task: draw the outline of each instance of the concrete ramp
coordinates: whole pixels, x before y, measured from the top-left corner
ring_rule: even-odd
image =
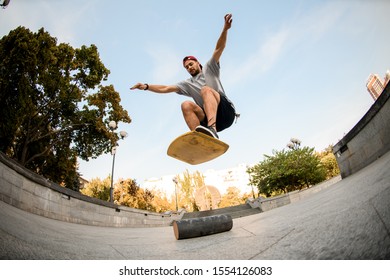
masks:
[[[172,227],[127,228],[105,227],[70,223],[52,219],[33,214],[0,201],[0,259],[7,259],[147,259],[229,259],[233,260],[268,259],[390,259],[390,153],[388,152],[371,164],[350,176],[321,191],[309,195],[296,202],[261,213],[241,218],[234,219],[231,231],[199,238],[180,240],[175,239]]]

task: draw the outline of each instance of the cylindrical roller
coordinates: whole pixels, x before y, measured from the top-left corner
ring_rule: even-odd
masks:
[[[198,218],[185,219],[173,222],[173,227],[175,236],[177,240],[182,239],[198,237],[219,233],[231,230],[233,226],[233,222],[231,216],[223,214],[224,215],[217,215]]]

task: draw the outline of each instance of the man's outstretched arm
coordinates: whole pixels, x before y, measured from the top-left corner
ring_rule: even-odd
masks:
[[[157,93],[165,93],[178,92],[179,90],[177,86],[173,85],[168,86],[166,85],[151,85],[144,83],[138,83],[129,89],[133,90],[136,89],[144,90],[148,90]]]
[[[217,42],[216,47],[213,54],[213,58],[218,62],[226,45],[227,37],[228,30],[231,28],[232,22],[232,14],[226,14],[224,18],[225,21],[223,29],[221,34]]]

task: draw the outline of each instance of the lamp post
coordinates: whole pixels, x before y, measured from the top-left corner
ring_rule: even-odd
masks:
[[[175,183],[175,192],[176,206],[176,211],[178,211],[178,207],[177,194],[177,186],[178,182],[177,177],[173,177],[172,181]]]
[[[115,142],[115,146],[112,147],[111,151],[112,157],[113,155],[112,169],[111,176],[110,195],[110,202],[113,202],[113,181],[114,175],[115,157],[118,144],[116,143]],[[109,123],[109,127],[112,132],[114,132],[117,127],[117,123],[114,121],[110,121]],[[127,132],[123,131],[120,131],[119,135],[121,139],[123,139],[128,136]]]

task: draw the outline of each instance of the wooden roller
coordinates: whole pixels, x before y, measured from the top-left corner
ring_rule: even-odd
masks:
[[[204,236],[223,232],[231,230],[233,226],[233,222],[231,216],[223,214],[225,215],[217,215],[198,218],[185,219],[173,222],[173,227],[175,236],[177,240]]]

